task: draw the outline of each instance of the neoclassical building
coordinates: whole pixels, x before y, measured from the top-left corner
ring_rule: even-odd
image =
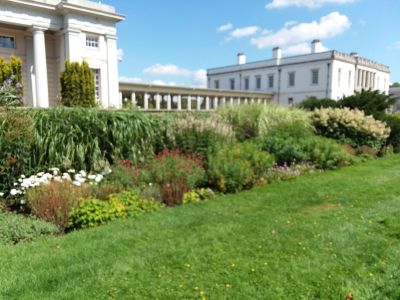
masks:
[[[236,65],[211,69],[207,71],[209,88],[225,89],[249,91],[261,91],[273,94],[275,102],[282,105],[291,105],[300,102],[306,98],[312,96],[337,100],[344,96],[348,96],[364,89],[378,90],[385,93],[389,93],[390,75],[389,67],[374,61],[361,57],[356,53],[347,54],[337,51],[324,51],[320,40],[313,40],[310,54],[288,57],[282,57],[282,52],[280,48],[273,48],[273,58],[268,60],[246,63],[246,57],[243,53],[238,54],[238,60]]]
[[[59,91],[59,75],[63,68],[66,60],[77,61],[87,61],[95,76],[96,97],[103,107],[117,107],[121,106],[119,96],[117,38],[116,23],[125,18],[116,12],[114,7],[86,0],[1,0],[0,5],[0,55],[7,59],[12,55],[20,57],[23,62],[24,97],[27,105],[35,107],[46,107],[57,105],[60,98]]]

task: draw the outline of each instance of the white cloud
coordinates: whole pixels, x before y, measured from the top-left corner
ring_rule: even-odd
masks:
[[[397,41],[395,45],[396,48],[399,49],[400,49],[400,41]]]
[[[329,4],[343,4],[350,3],[355,1],[357,0],[272,0],[272,2],[267,4],[266,8],[270,9],[277,8],[282,8],[295,6],[296,7],[318,8],[324,5]]]
[[[236,29],[231,32],[230,35],[233,38],[240,38],[252,36],[256,34],[260,29],[258,26],[248,26],[250,27],[238,28]]]
[[[121,76],[120,78],[119,76],[119,81],[123,82],[136,83],[141,83],[144,81],[140,78],[136,77],[127,77]]]
[[[233,24],[231,23],[226,23],[228,24],[221,25],[217,30],[217,32],[225,32],[231,30],[233,28]]]
[[[183,68],[177,66],[173,64],[156,64],[149,67],[144,70],[143,73],[153,76],[171,76],[182,77],[190,80],[190,85],[198,87],[206,87],[207,83],[207,74],[206,70],[201,69],[193,71]],[[177,85],[173,82],[167,83],[161,80],[155,80],[152,84],[165,85]]]
[[[345,31],[351,27],[351,23],[347,16],[342,15],[338,12],[333,12],[328,15],[321,18],[319,22],[315,21],[308,23],[302,23],[292,26],[287,26],[282,28],[275,32],[265,32],[259,36],[251,39],[251,43],[261,49],[271,47],[279,46],[283,47],[297,45],[313,39],[323,39],[332,38],[343,33]]]
[[[282,51],[285,56],[292,56],[296,55],[307,54],[311,53],[311,48],[310,43],[299,43],[301,44],[292,45],[285,48]],[[329,49],[323,46],[322,45],[321,52],[328,51]]]
[[[118,61],[122,61],[124,56],[124,50],[122,49],[117,49],[117,57]]]

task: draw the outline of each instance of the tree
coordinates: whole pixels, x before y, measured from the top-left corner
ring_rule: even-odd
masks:
[[[391,87],[400,88],[400,82],[396,82],[392,84]]]
[[[66,61],[65,64],[65,71],[61,73],[60,79],[61,85],[61,101],[64,106],[73,107],[79,106],[82,107],[96,107],[94,76],[93,71],[89,67],[89,65],[85,62],[82,63]]]

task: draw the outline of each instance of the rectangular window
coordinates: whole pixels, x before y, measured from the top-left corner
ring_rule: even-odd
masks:
[[[295,85],[295,72],[292,72],[288,73],[289,88],[290,87],[294,87]]]
[[[274,89],[274,75],[269,75],[268,78],[268,88],[272,89],[273,87]]]
[[[244,88],[245,90],[249,90],[250,85],[250,81],[248,77],[246,78],[244,78]]]
[[[92,48],[98,48],[99,46],[99,38],[97,36],[93,36],[87,35],[86,38],[86,46]]]
[[[342,70],[340,67],[338,70],[338,87],[342,86],[341,85],[341,76]]]
[[[294,100],[291,96],[291,98],[288,98],[288,104],[289,106],[293,106],[294,104]]]
[[[101,76],[100,69],[92,69],[94,76],[95,94],[96,100],[100,101],[101,91]]]
[[[235,79],[230,79],[230,88],[231,90],[235,90]]]
[[[5,48],[11,49],[15,49],[15,41],[14,37],[4,36],[0,36],[0,47]]]
[[[219,89],[220,87],[219,80],[215,80],[214,83],[214,85],[215,89]]]
[[[313,69],[315,70],[311,70],[311,76],[312,74],[311,78],[312,76],[311,81],[312,85],[318,85],[319,83],[319,70],[317,69]]]
[[[352,71],[349,71],[348,86],[348,88],[351,88],[352,78]]]
[[[256,76],[256,89],[260,90],[261,88],[261,77],[260,76]]]

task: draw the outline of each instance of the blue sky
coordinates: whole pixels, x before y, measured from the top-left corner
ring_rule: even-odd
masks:
[[[118,46],[123,52],[123,59],[120,63],[120,77],[137,81],[176,85],[201,86],[205,84],[205,70],[209,68],[235,64],[237,52],[245,52],[249,61],[262,60],[271,58],[272,48],[276,46],[283,48],[284,56],[288,56],[307,52],[310,42],[316,38],[320,39],[326,49],[333,49],[349,53],[354,51],[365,57],[390,66],[392,82],[400,81],[400,0],[249,0],[245,1],[217,0],[186,1],[182,0],[124,0],[106,0],[102,2],[115,6],[118,12],[126,16],[126,20],[118,24]]]

